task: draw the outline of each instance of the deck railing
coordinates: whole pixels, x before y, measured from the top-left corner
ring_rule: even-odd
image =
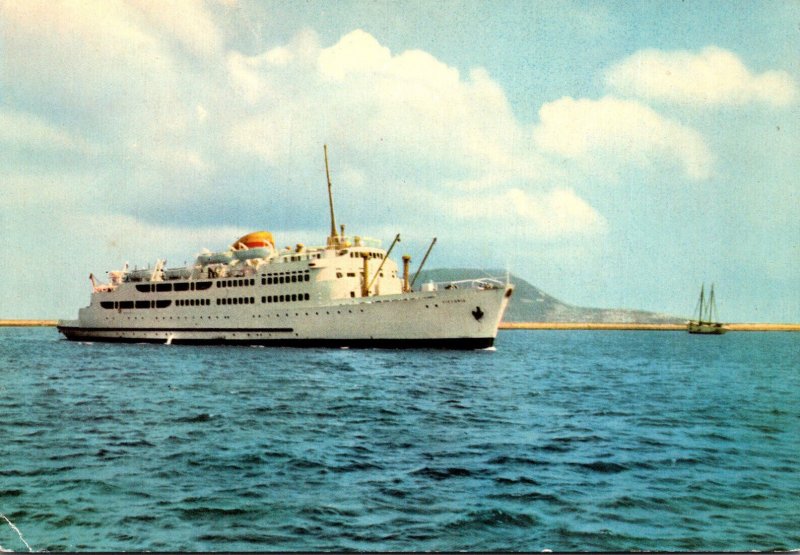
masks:
[[[437,282],[429,281],[422,284],[420,288],[421,291],[434,291],[442,289],[456,289],[460,288],[469,289],[500,289],[504,287],[506,282],[498,278],[475,278],[471,279],[452,281],[445,281]]]

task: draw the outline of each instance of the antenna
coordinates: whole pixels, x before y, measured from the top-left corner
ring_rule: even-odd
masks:
[[[328,246],[335,246],[338,242],[338,237],[336,229],[333,200],[332,191],[332,187],[329,169],[327,151],[327,146],[325,143],[324,148],[325,168],[326,172],[329,202],[331,226],[331,232],[328,241]]]

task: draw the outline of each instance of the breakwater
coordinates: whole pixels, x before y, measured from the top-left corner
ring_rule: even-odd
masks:
[[[0,319],[0,327],[49,327],[56,326],[57,320],[46,320],[24,319]]]
[[[502,322],[498,328],[508,330],[593,330],[622,331],[626,330],[635,331],[686,331],[686,325],[680,324],[617,323],[602,323],[524,322]],[[800,331],[800,324],[750,323],[731,323],[725,325],[731,331]]]

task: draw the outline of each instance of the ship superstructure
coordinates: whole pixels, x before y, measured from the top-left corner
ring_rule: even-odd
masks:
[[[387,252],[376,240],[355,236],[351,238],[336,230],[330,181],[328,177],[332,230],[324,246],[307,247],[303,244],[277,249],[271,232],[257,231],[238,238],[229,248],[218,252],[202,251],[190,267],[167,268],[160,259],[152,269],[109,271],[109,283],[99,284],[91,275],[93,289],[89,306],[79,310],[78,320],[60,321],[57,328],[70,340],[93,341],[187,343],[229,343],[295,346],[486,348],[491,346],[514,286],[493,278],[443,283],[427,283],[416,289],[409,273],[410,258],[404,255],[402,269],[388,256],[400,239],[398,234]]]

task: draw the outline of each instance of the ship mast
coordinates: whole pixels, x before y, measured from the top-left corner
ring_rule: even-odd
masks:
[[[327,180],[331,226],[331,230],[330,235],[327,240],[327,247],[337,247],[339,243],[339,237],[337,233],[335,220],[332,190],[332,186],[329,169],[327,151],[327,146],[325,143],[324,148],[325,167]]]

